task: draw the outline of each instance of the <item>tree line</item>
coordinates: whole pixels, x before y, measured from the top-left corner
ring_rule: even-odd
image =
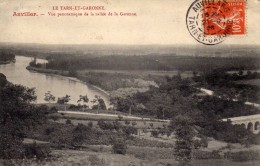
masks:
[[[11,61],[15,59],[15,54],[11,53],[12,52],[0,51],[0,61],[6,62],[7,61]]]
[[[253,70],[259,68],[259,57],[206,57],[184,56],[154,56],[150,55],[142,56],[124,56],[116,55],[95,57],[75,56],[61,56],[53,55],[47,57],[48,61],[46,67],[50,69],[68,70],[98,69],[115,70],[163,70],[169,71],[173,70],[188,71],[203,71],[217,69],[233,70],[238,69],[249,69]]]

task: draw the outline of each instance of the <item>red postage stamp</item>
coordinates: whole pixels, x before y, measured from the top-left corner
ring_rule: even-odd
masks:
[[[219,35],[223,34],[230,35],[242,35],[246,33],[246,16],[245,18],[246,10],[246,0],[205,0],[203,4],[202,13],[203,30],[205,35]]]

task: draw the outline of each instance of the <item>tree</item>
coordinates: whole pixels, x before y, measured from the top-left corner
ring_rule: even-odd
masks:
[[[57,103],[61,104],[65,104],[69,102],[71,100],[69,95],[66,94],[64,97],[58,98]],[[65,106],[65,112],[66,110],[66,104]]]
[[[78,102],[77,100],[78,103],[82,102],[83,108],[82,106],[83,109],[83,113],[85,110],[85,106],[87,106],[83,103],[88,103],[89,101],[89,99],[87,95],[84,96],[80,95],[79,98]]]
[[[193,77],[197,77],[198,73],[197,71],[193,71],[193,73],[192,71]]]
[[[54,102],[55,100],[55,96],[50,93],[52,92],[48,91],[49,92],[45,93],[45,98],[44,99],[45,101],[51,103],[49,102]]]
[[[238,73],[239,76],[242,76],[244,72],[243,71],[241,68]]]
[[[127,147],[126,142],[123,138],[119,138],[114,140],[112,148],[113,148],[113,152],[117,154],[121,154],[125,155],[127,150]]]
[[[118,103],[119,97],[114,97],[112,98],[111,96],[110,101],[110,109],[111,107],[113,112],[114,111],[116,113]]]
[[[247,72],[247,76],[249,77],[253,74],[252,73],[249,69]]]
[[[157,118],[162,119],[164,120],[165,118],[165,108],[164,110],[163,106],[159,105],[161,106],[158,106],[156,110]]]
[[[193,120],[187,116],[183,115],[177,115],[171,122],[170,127],[174,132],[176,136],[176,141],[174,151],[175,149],[175,153],[176,159],[178,162],[180,166],[183,166],[190,165],[191,159],[192,149],[193,145],[192,142],[194,135],[193,126],[192,128],[193,122]]]
[[[19,85],[14,85],[8,82],[3,74],[0,73],[0,133],[0,158],[4,158],[9,159],[14,158],[18,158],[22,157],[22,150],[23,152],[22,142],[25,136],[25,130],[35,125],[44,123],[46,119],[46,110],[41,110],[41,107],[37,107],[31,104],[31,102],[35,102],[36,98],[34,89],[32,89]]]
[[[73,131],[73,135],[72,144],[74,146],[81,146],[87,138],[87,135],[91,133],[90,130],[92,130],[88,127],[84,125],[79,123],[75,128]]]
[[[99,113],[100,108],[102,110],[106,110],[106,106],[104,100],[99,96],[95,95],[95,97],[91,102],[96,105],[93,105],[92,109],[97,109],[97,113]]]

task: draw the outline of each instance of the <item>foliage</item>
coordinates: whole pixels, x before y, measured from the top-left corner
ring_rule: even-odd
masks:
[[[151,132],[151,136],[157,138],[159,136],[159,132],[156,130],[152,130]]]
[[[55,96],[50,93],[52,92],[48,91],[49,92],[45,93],[45,97],[44,100],[50,103],[50,102],[54,102],[55,100]]]
[[[208,139],[206,137],[202,137],[204,138],[201,138],[200,143],[201,143],[201,147],[206,148],[208,147]]]
[[[83,107],[83,111],[85,111],[85,107],[87,107],[84,103],[88,103],[89,101],[89,99],[87,95],[83,96],[84,95],[80,95],[79,97],[79,101],[78,99],[77,103],[83,103]]]
[[[202,116],[213,116],[221,118],[228,118],[240,116],[244,116],[258,114],[260,113],[260,110],[253,106],[247,105],[246,105],[242,102],[237,102],[233,101],[225,100],[224,99],[212,96],[206,96],[206,97],[202,99],[202,101],[198,103],[198,108],[202,111],[204,115]]]
[[[69,95],[66,94],[64,97],[58,98],[57,103],[62,104],[63,104],[67,103],[71,100]]]
[[[77,77],[78,74],[77,71],[71,68],[70,70],[69,68],[68,76],[73,77]]]
[[[114,153],[118,154],[122,154],[125,155],[127,150],[127,146],[125,140],[123,138],[119,138],[115,140],[114,140],[112,148]]]
[[[129,120],[125,120],[125,125],[130,125],[130,121]]]
[[[30,104],[31,102],[35,101],[36,97],[35,94],[34,89],[30,89],[20,85],[14,85],[8,82],[7,81],[5,76],[0,73],[0,115],[0,158],[15,158],[19,157],[22,147],[22,142],[25,136],[25,129],[29,129],[33,126],[44,123],[46,119],[47,112],[41,107],[36,107]]]
[[[200,140],[197,139],[193,141],[193,145],[195,149],[199,149],[201,147],[201,143]]]
[[[224,154],[225,158],[229,159],[233,159],[231,160],[238,162],[243,162],[255,160],[259,160],[260,159],[260,155],[259,151],[248,150],[250,151],[246,151],[232,152],[227,152]]]
[[[72,144],[74,146],[79,146],[83,144],[86,140],[88,137],[87,138],[87,134],[88,136],[91,131],[92,130],[88,127],[84,125],[79,123],[75,128],[73,131],[73,135]]]
[[[194,136],[194,130],[192,126],[194,122],[193,121],[192,119],[186,116],[180,115],[176,117],[171,121],[170,127],[174,132],[176,136],[176,141],[174,149],[175,153],[176,159],[181,166],[186,165],[190,165],[192,153],[192,149],[193,145],[192,144],[192,140]]]
[[[245,105],[243,102],[237,102],[223,98],[219,98],[214,96],[205,96],[201,98],[197,98],[195,94],[200,93],[195,88],[192,81],[187,79],[183,79],[180,77],[167,77],[167,83],[163,84],[158,88],[151,88],[148,92],[140,93],[124,98],[117,98],[115,104],[115,109],[118,111],[128,113],[131,107],[131,113],[135,115],[140,115],[148,117],[170,119],[179,115],[186,115],[193,118],[194,124],[202,128],[198,131],[206,136],[213,137],[216,139],[231,142],[245,144],[256,142],[251,133],[243,128],[238,126],[234,126],[226,122],[220,122],[221,119],[230,117],[256,114],[260,111],[252,106]],[[207,147],[207,141],[203,140],[203,147]],[[168,136],[171,132],[164,131]],[[141,108],[140,105],[144,105]]]
[[[47,145],[39,145],[35,143],[37,142],[35,142],[32,144],[23,145],[25,146],[24,155],[28,158],[32,158],[36,157],[38,160],[42,160],[48,157],[50,157],[50,153],[51,151],[49,146]]]
[[[240,125],[233,125],[229,122],[225,122],[214,120],[210,122],[204,123],[203,128],[201,132],[205,135],[212,137],[218,140],[221,140],[226,142],[239,143],[244,145],[247,144],[252,144],[253,142],[254,134]]]
[[[1,62],[1,61],[6,62],[7,61],[11,61],[15,59],[15,54],[11,53],[12,52],[2,51],[1,49],[0,54],[0,64]]]
[[[88,157],[88,161],[89,161],[91,166],[106,166],[104,159],[101,159],[99,158],[95,155],[91,155]]]
[[[103,120],[98,120],[98,123],[97,124],[101,129],[106,130],[111,130],[115,129],[114,124],[110,122],[106,122]]]
[[[106,110],[106,106],[104,100],[99,96],[95,95],[95,97],[91,102],[94,104],[92,108],[93,110],[96,109],[98,114],[99,112],[99,110]]]
[[[67,119],[66,122],[66,124],[72,124],[71,120],[69,119]]]
[[[173,143],[164,142],[160,141],[153,140],[143,139],[145,138],[134,137],[134,138],[127,140],[127,144],[130,146],[131,144],[131,146],[146,147],[150,147],[165,148],[172,148],[174,147]]]
[[[124,126],[123,125],[122,130],[125,135],[127,139],[132,139],[133,138],[132,135],[137,135],[138,130],[137,132],[137,130],[138,129],[132,126]]]
[[[68,70],[72,68],[76,70],[91,69],[97,69],[102,70],[106,69],[111,70],[162,70],[175,70],[198,71],[207,71],[213,69],[221,68],[228,69],[242,69],[240,68],[249,69],[258,69],[259,65],[258,63],[259,59],[258,57],[237,57],[216,57],[190,56],[175,56],[163,55],[159,56],[157,55],[153,55],[133,56],[135,55],[128,56],[116,55],[95,57],[83,56],[62,56],[58,55],[54,55],[49,57],[49,63],[47,64],[47,68],[55,69]]]
[[[206,151],[196,150],[193,152],[193,158],[196,159],[204,159],[202,160],[211,159],[221,159],[222,157],[219,153],[218,151],[214,151],[210,152]]]
[[[93,122],[91,121],[89,122],[88,123],[88,127],[91,128],[93,127]]]

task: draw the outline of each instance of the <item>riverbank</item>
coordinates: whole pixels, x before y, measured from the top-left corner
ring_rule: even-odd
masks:
[[[157,87],[164,81],[166,81],[160,76],[161,77],[153,76],[147,76],[130,73],[126,74],[127,73],[121,73],[113,72],[115,73],[99,72],[86,71],[84,72],[80,71],[74,72],[76,76],[77,77],[71,77],[71,73],[69,71],[65,71],[49,69],[39,68],[28,66],[27,65],[27,69],[31,71],[49,74],[53,74],[65,76],[69,78],[76,79],[98,90],[109,97],[109,98],[120,97],[124,98],[125,97],[129,95],[132,95],[138,92],[143,92],[148,90],[151,86],[156,87]]]
[[[26,69],[32,72],[35,72],[48,74],[60,76],[63,76],[69,79],[70,80],[77,82],[78,82],[86,84],[91,87],[103,93],[109,98],[110,94],[111,93],[103,89],[102,88],[87,82],[85,80],[79,79],[82,77],[72,77],[70,76],[68,71],[57,70],[49,69],[38,68],[29,66],[27,66]]]
[[[13,60],[9,60],[7,61],[0,61],[0,65],[8,64],[16,62]]]

